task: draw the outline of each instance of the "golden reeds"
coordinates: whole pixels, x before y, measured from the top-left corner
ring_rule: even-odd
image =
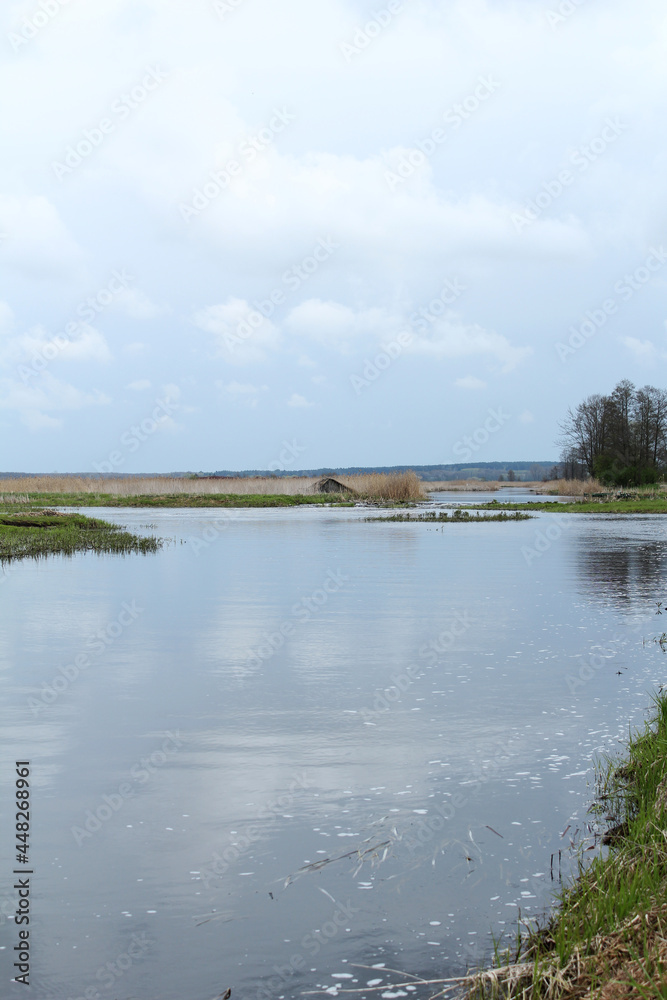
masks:
[[[37,475],[14,478],[0,479],[0,498],[12,494],[12,502],[17,502],[17,495],[36,494],[107,494],[117,496],[210,495],[307,495],[313,493],[319,478],[302,476],[278,477],[238,477],[196,478],[161,476],[107,478],[96,476]],[[399,501],[424,499],[421,482],[413,472],[400,473],[357,475],[334,477],[360,497]]]

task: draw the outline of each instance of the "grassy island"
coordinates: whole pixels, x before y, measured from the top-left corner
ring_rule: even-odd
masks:
[[[497,512],[489,513],[483,508],[476,509],[476,513],[472,513],[466,508],[456,508],[450,516],[448,511],[431,511],[414,514],[403,512],[387,516],[367,517],[365,521],[403,522],[422,523],[432,524],[437,523],[467,523],[517,521],[531,519],[533,515],[519,510],[515,512],[507,512],[503,510]]]
[[[117,525],[76,514],[65,514],[50,510],[23,509],[19,511],[14,510],[0,511],[0,564],[24,558],[38,558],[50,555],[71,555],[77,552],[92,551],[100,553],[152,553],[159,549],[161,542],[154,538],[143,538],[127,532]]]
[[[667,514],[667,497],[663,496],[641,497],[635,499],[581,500],[569,502],[553,501],[541,501],[522,503],[500,503],[494,500],[489,503],[475,508],[486,510],[490,508],[496,510],[518,510],[530,512],[565,513],[583,514],[587,513],[606,514]]]

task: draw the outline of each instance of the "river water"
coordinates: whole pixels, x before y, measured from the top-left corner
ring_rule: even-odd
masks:
[[[25,997],[25,987],[10,983],[16,941],[12,791],[15,760],[31,760],[32,994],[40,1000],[210,1000],[232,986],[234,999],[295,998],[311,991],[361,990],[358,996],[431,996],[433,986],[390,989],[388,984],[460,975],[490,957],[493,936],[514,932],[518,919],[545,912],[561,874],[574,862],[569,839],[582,851],[595,845],[591,800],[598,754],[618,751],[630,725],[642,725],[653,691],[665,678],[665,659],[651,639],[661,628],[654,606],[665,595],[667,524],[662,516],[542,515],[525,522],[469,524],[368,523],[366,509],[303,508],[269,510],[112,510],[95,512],[137,531],[169,539],[157,556],[56,558],[13,565],[0,586],[1,787],[2,791],[0,971],[3,997]],[[480,499],[442,494],[431,503]]]

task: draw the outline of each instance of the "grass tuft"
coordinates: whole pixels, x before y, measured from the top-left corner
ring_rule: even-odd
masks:
[[[163,542],[154,538],[143,538],[125,531],[121,527],[102,520],[90,518],[77,514],[62,514],[55,511],[22,511],[18,513],[7,512],[0,514],[0,565],[26,558],[42,558],[52,555],[72,555],[77,552],[92,551],[99,553],[155,553]]]
[[[517,521],[531,519],[532,515],[518,511],[511,513],[503,511],[488,514],[477,511],[471,513],[468,509],[456,508],[450,516],[448,511],[431,511],[415,514],[401,512],[389,516],[375,517],[366,517],[364,521],[380,521],[434,523],[473,523],[493,521]]]

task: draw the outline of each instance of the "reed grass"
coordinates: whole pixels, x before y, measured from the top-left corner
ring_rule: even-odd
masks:
[[[544,484],[536,481],[516,482],[512,483],[498,480],[461,479],[457,480],[430,481],[422,483],[427,492],[492,492],[507,487],[515,487],[529,490],[538,488]]]
[[[151,497],[260,496],[326,497],[330,503],[342,494],[318,494],[314,491],[320,478],[308,477],[237,477],[195,478],[160,476],[146,477],[89,477],[41,475],[0,480],[0,499],[16,503],[18,497],[36,498],[41,495],[48,496],[51,503],[56,496],[109,496],[119,498]],[[421,500],[425,497],[421,482],[414,472],[359,475],[335,477],[349,490],[350,495],[365,499],[373,499],[400,502]]]
[[[299,477],[251,477],[199,479],[180,477],[159,476],[143,477],[89,477],[40,475],[13,479],[0,479],[0,494],[28,494],[32,496],[39,494],[92,494],[102,494],[120,497],[174,495],[215,495],[219,494],[258,495],[289,495],[306,494],[317,482],[315,478]]]
[[[357,496],[366,499],[376,499],[399,502],[419,501],[425,499],[424,484],[413,471],[399,473],[376,473],[337,477],[342,484],[350,487]]]

